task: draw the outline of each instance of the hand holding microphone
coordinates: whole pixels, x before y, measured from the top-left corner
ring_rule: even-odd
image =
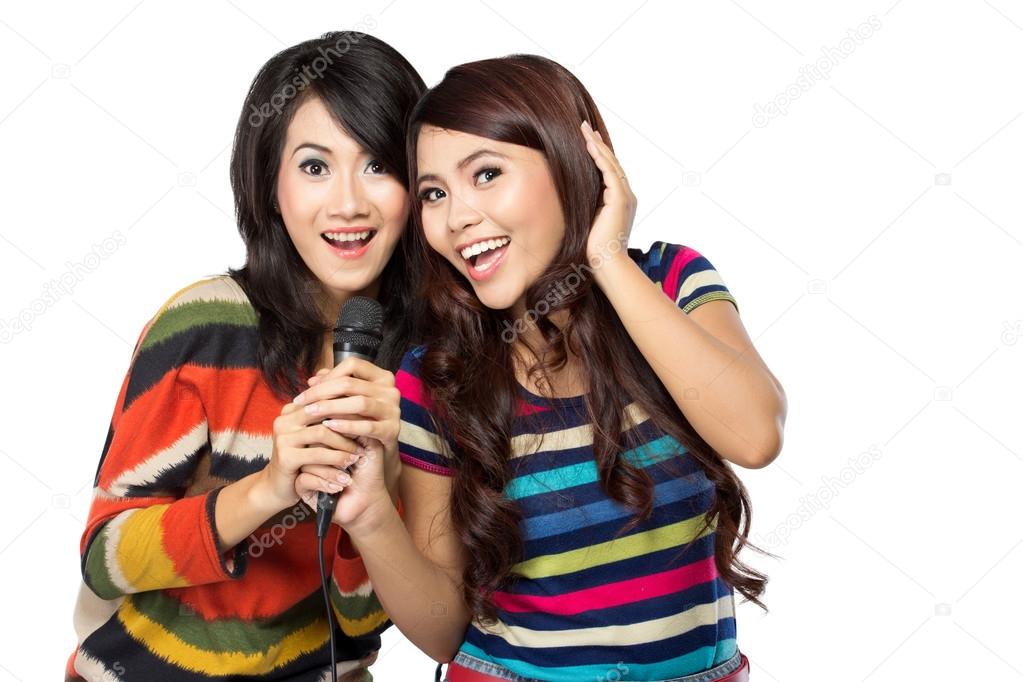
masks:
[[[267,498],[274,500],[274,505],[279,511],[292,506],[301,499],[294,487],[303,466],[315,463],[330,467],[340,471],[353,465],[359,458],[358,452],[360,445],[354,440],[334,431],[322,424],[322,418],[305,412],[302,405],[287,402],[283,407],[279,416],[274,421],[271,459],[261,473],[265,483],[263,489]]]
[[[317,510],[317,529],[321,537],[325,535],[331,521],[347,527],[364,515],[367,509],[378,504],[392,504],[400,468],[397,453],[397,438],[400,425],[400,394],[395,386],[393,374],[373,364],[381,338],[382,310],[375,300],[363,297],[351,297],[344,305],[334,329],[334,369],[311,378],[309,382],[311,387],[295,398],[311,418],[322,420],[322,426],[356,442],[365,454],[357,465],[346,472],[349,478],[344,486],[342,504],[338,506],[338,465],[329,461],[311,461],[303,464],[294,484],[294,493]]]

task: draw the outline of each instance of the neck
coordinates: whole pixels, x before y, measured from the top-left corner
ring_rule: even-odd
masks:
[[[354,296],[363,296],[378,300],[379,292],[379,278],[362,290],[351,292],[339,292],[328,289],[329,293],[322,293],[318,299],[321,317],[326,326],[323,338],[323,350],[321,362],[321,367],[333,368],[333,329],[341,309],[347,300]]]
[[[520,342],[525,342],[541,351],[545,351],[543,338],[535,323],[531,324],[526,318],[525,301],[521,299],[512,307],[513,319],[521,322],[526,328],[519,336]],[[570,318],[569,310],[561,309],[546,316],[547,320],[556,326],[559,330],[564,329]]]
[[[348,299],[354,296],[362,296],[378,300],[380,286],[379,277],[362,290],[354,291],[342,291],[326,288],[318,298],[321,317],[332,329],[341,309]]]

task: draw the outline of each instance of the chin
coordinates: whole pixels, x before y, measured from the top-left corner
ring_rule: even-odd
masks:
[[[496,295],[481,295],[477,291],[477,296],[482,304],[486,307],[492,310],[506,310],[514,305],[517,298],[500,294]]]
[[[344,292],[348,294],[364,290],[372,282],[372,278],[368,278],[363,275],[352,276],[354,275],[334,273],[329,279],[325,280],[320,278],[321,283],[325,284],[325,286],[337,293]]]

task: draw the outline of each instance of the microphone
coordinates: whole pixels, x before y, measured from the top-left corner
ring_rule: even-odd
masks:
[[[382,340],[383,312],[382,306],[374,299],[361,296],[352,296],[345,302],[335,323],[333,345],[334,365],[338,365],[349,357],[357,357],[375,364],[376,355]],[[325,537],[341,493],[329,493],[320,491],[317,500],[317,534],[319,538]]]

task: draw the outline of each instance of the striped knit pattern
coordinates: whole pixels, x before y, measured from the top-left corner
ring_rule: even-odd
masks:
[[[518,577],[494,595],[499,619],[495,626],[472,622],[459,650],[528,678],[569,682],[588,679],[663,680],[706,671],[730,659],[737,651],[733,589],[721,579],[714,561],[715,526],[707,521],[715,488],[685,447],[659,429],[636,402],[627,405],[624,422],[625,458],[648,473],[655,484],[652,517],[624,533],[633,511],[611,500],[599,487],[593,448],[593,431],[581,396],[546,399],[521,386],[512,428],[510,479],[503,491],[520,509],[524,555],[512,572]],[[401,456],[404,463],[441,475],[457,475],[450,459],[456,446],[436,433],[419,372],[424,347],[407,352],[395,380],[402,394]],[[689,247],[657,243],[648,251],[629,250],[634,259],[686,313],[709,300],[734,300],[708,261]]]
[[[253,680],[329,680],[328,626],[319,582],[314,514],[302,502],[268,520],[248,538],[224,554],[219,552],[214,513],[216,498],[223,486],[264,468],[272,453],[272,425],[284,404],[270,389],[257,365],[257,314],[240,287],[227,275],[204,279],[174,294],[143,329],[118,396],[94,483],[94,496],[80,546],[83,580],[74,617],[79,643],[67,664],[67,680],[209,680],[238,675]],[[379,635],[390,623],[373,593],[364,565],[334,525],[327,539],[332,604],[341,632],[336,633],[340,674],[364,667],[358,660],[381,646]]]
[[[687,314],[704,303],[714,300],[729,300],[738,311],[738,305],[733,295],[729,292],[717,270],[705,257],[695,250],[687,246],[655,241],[648,251],[642,252],[637,249],[628,249],[629,254],[652,280],[661,285],[663,290]]]

